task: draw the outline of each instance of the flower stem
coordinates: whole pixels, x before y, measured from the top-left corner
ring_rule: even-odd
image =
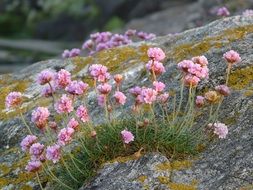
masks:
[[[41,189],[42,190],[44,189],[42,186],[38,173],[37,171],[36,174],[37,180]]]
[[[19,108],[20,116],[22,121],[26,127],[28,131],[32,136],[34,134],[32,133],[30,128],[26,121],[25,120],[25,119],[20,109]]]

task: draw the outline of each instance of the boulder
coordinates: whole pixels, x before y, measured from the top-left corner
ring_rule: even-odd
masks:
[[[223,53],[231,49],[238,51],[242,58],[242,62],[234,66],[230,77],[229,84],[232,89],[232,93],[222,104],[219,116],[219,121],[229,125],[229,134],[227,139],[211,142],[198,156],[179,161],[168,158],[158,153],[149,153],[138,160],[126,159],[117,159],[105,165],[89,183],[84,185],[81,189],[178,189],[223,190],[244,189],[252,189],[253,173],[252,149],[253,145],[252,135],[253,131],[253,121],[252,117],[253,111],[253,52],[252,47],[253,17],[236,16],[218,20],[202,27],[189,30],[179,34],[158,37],[152,41],[136,43],[100,52],[90,57],[76,58],[69,60],[49,60],[36,63],[16,73],[5,75],[0,75],[0,92],[2,99],[0,106],[0,189],[7,189],[38,188],[33,175],[24,173],[24,168],[28,158],[21,151],[19,147],[20,142],[27,132],[16,111],[8,111],[4,109],[4,97],[12,90],[22,91],[27,98],[21,108],[28,122],[30,120],[31,110],[37,106],[45,106],[49,105],[49,100],[40,96],[41,87],[34,82],[38,73],[47,68],[57,70],[64,68],[72,73],[74,78],[89,82],[87,71],[89,64],[98,63],[106,65],[113,74],[122,73],[126,79],[123,85],[123,91],[127,91],[131,86],[147,84],[147,76],[144,71],[147,60],[146,52],[148,47],[155,46],[161,47],[165,51],[167,59],[164,63],[167,71],[160,79],[168,85],[168,90],[178,91],[179,85],[179,79],[176,65],[179,61],[199,55],[204,55],[209,59],[210,80],[202,81],[197,90],[200,94],[207,89],[211,89],[216,85],[224,83],[224,75],[226,68],[226,64],[222,57]],[[90,91],[88,97],[92,118],[97,122],[104,122],[99,114],[101,110],[96,106],[94,92]],[[196,125],[202,126],[205,121],[206,114],[204,112]],[[124,109],[125,113],[132,103],[130,101]],[[123,112],[118,112],[115,116],[120,116]],[[36,129],[32,129],[36,133]]]

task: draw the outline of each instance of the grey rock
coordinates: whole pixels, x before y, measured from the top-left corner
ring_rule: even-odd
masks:
[[[143,74],[146,50],[139,50],[149,46],[159,46],[165,50],[168,59],[164,62],[167,72],[159,79],[168,84],[168,90],[178,90],[179,80],[176,63],[184,59],[203,54],[209,59],[210,79],[201,82],[198,88],[200,94],[204,88],[212,88],[217,85],[224,83],[224,76],[226,64],[221,55],[232,48],[241,54],[242,59],[241,63],[233,67],[231,76],[230,85],[233,90],[231,96],[226,98],[221,108],[219,120],[229,125],[229,134],[227,139],[212,142],[198,158],[191,160],[191,167],[161,171],[156,170],[156,165],[164,163],[174,163],[159,154],[147,154],[139,160],[128,161],[124,163],[115,162],[106,164],[89,184],[85,184],[82,189],[148,189],[172,189],[180,186],[205,190],[221,189],[230,190],[245,188],[252,189],[253,173],[252,153],[253,142],[252,138],[253,128],[252,123],[253,105],[252,90],[253,54],[252,45],[253,17],[236,16],[219,20],[200,28],[192,29],[176,35],[170,35],[159,37],[150,42],[135,43],[130,45],[100,52],[91,57],[84,58],[82,63],[75,59],[67,61],[59,60],[49,60],[37,63],[11,75],[0,75],[0,95],[5,97],[6,91],[20,88],[24,90],[24,95],[31,99],[25,101],[22,108],[30,110],[38,105],[45,104],[45,99],[40,97],[41,87],[33,82],[39,72],[46,68],[57,70],[64,68],[73,73],[73,77],[87,79],[87,64],[94,63],[101,63],[106,64],[113,68],[112,73],[123,73],[126,81],[123,85],[123,91],[127,91],[131,86],[148,84],[147,75]],[[0,172],[0,178],[8,181],[0,188],[14,187],[19,189],[33,179],[28,178],[21,180],[18,172],[22,173],[27,160],[25,156],[17,145],[27,132],[16,112],[9,112],[9,119],[6,114],[7,110],[3,110],[3,103],[0,103],[0,120],[0,159],[2,174]],[[90,92],[88,96],[92,118],[98,122],[103,122],[103,118],[97,115],[102,112],[96,105],[94,92]],[[205,113],[195,125],[202,126],[205,122]],[[31,110],[24,113],[28,122],[30,119]],[[123,112],[127,112],[132,102],[128,102]],[[10,170],[4,170],[2,166],[6,166]],[[19,184],[15,184],[15,180],[19,180]],[[120,116],[121,112],[114,116]],[[36,129],[32,130],[37,133]]]

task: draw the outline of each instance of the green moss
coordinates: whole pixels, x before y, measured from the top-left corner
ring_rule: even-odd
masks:
[[[231,72],[228,83],[231,88],[238,90],[244,89],[250,84],[252,84],[253,80],[253,66],[249,66],[249,67],[242,68],[240,69],[236,69]]]
[[[2,175],[5,175],[9,173],[11,169],[10,170],[10,166],[9,168],[8,166],[4,164],[0,164],[0,170]]]

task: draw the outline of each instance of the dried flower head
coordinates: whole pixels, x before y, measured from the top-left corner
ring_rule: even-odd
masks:
[[[216,103],[219,99],[219,97],[216,91],[209,91],[205,93],[205,96],[204,96],[207,101],[211,103]]]

